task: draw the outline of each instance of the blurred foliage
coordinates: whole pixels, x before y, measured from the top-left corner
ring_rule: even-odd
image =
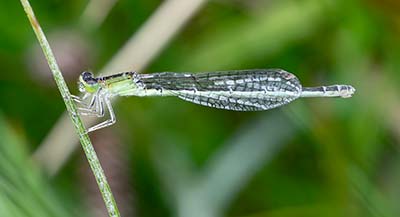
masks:
[[[0,216],[35,216],[39,217],[52,216],[69,216],[74,215],[66,210],[66,201],[62,202],[62,200],[54,195],[54,190],[50,189],[47,182],[41,177],[37,168],[32,163],[26,150],[27,146],[10,127],[6,122],[2,114],[0,114],[0,171]],[[76,211],[78,206],[75,203]]]
[[[356,95],[350,99],[303,99],[274,111],[243,113],[217,110],[196,105],[172,98],[132,98],[120,100],[116,108],[118,122],[113,128],[125,145],[136,212],[136,216],[273,216],[399,216],[400,212],[396,202],[400,200],[399,181],[400,101],[398,84],[400,80],[400,21],[398,1],[358,0],[214,0],[209,2],[176,37],[146,71],[200,71],[254,68],[283,68],[296,74],[305,86],[338,83],[347,83],[356,86]],[[35,79],[40,73],[31,70],[27,53],[36,41],[18,1],[0,1],[0,61],[3,69],[0,75],[0,111],[8,122],[0,118],[0,216],[72,216],[67,210],[79,211],[85,201],[80,190],[81,184],[77,172],[82,155],[76,155],[55,178],[43,177],[33,168],[27,152],[32,153],[49,132],[65,108],[51,80],[44,81]],[[99,29],[89,32],[79,25],[79,18],[85,7],[87,1],[31,1],[45,33],[71,29],[80,32],[93,49],[93,62],[86,67],[93,70],[100,69],[153,12],[162,1],[156,0],[122,0],[117,3]],[[76,92],[75,81],[70,81],[71,91]]]

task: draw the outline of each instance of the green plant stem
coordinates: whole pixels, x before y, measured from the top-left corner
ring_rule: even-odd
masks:
[[[106,206],[109,216],[120,216],[116,203],[111,190],[99,161],[84,125],[78,113],[68,88],[64,80],[55,58],[48,42],[36,18],[28,0],[21,0],[21,2],[38,40],[47,60],[58,88],[66,105],[67,110],[77,132],[84,151],[96,180]]]

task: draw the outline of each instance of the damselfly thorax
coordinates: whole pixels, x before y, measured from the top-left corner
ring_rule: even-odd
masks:
[[[184,100],[201,105],[222,109],[240,111],[257,111],[266,110],[287,104],[300,97],[340,97],[344,98],[351,97],[355,90],[351,85],[337,85],[313,87],[303,87],[297,77],[290,73],[280,69],[254,69],[250,70],[242,70],[198,73],[185,73],[165,72],[149,74],[141,74],[134,72],[125,72],[109,76],[95,78],[91,72],[83,72],[79,79],[80,90],[85,93],[84,97],[80,98],[75,97],[75,100],[83,105],[80,109],[82,115],[89,115],[104,116],[105,108],[109,109],[110,119],[92,127],[87,131],[93,131],[111,125],[115,122],[115,116],[111,106],[110,98],[117,96],[176,96]],[[84,103],[87,98],[91,98],[88,103]]]

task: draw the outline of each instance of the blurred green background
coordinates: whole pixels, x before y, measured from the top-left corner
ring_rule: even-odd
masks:
[[[342,83],[352,85],[358,90],[352,99],[301,99],[281,108],[269,111],[245,113],[219,110],[196,105],[173,98],[122,98],[115,106],[118,121],[113,127],[90,134],[105,170],[123,216],[246,216],[250,217],[339,216],[399,216],[400,183],[400,89],[398,84],[400,80],[400,2],[395,0],[207,0],[159,54],[153,57],[142,73],[166,71],[208,71],[255,68],[282,68],[297,75],[305,86]],[[0,216],[106,216],[105,209],[80,146],[54,173],[46,170],[64,155],[54,155],[58,147],[37,157],[34,156],[66,110],[19,1],[0,1]],[[76,80],[80,72],[89,69],[95,72],[100,71],[161,5],[169,1],[151,0],[104,0],[90,1],[32,0],[31,4],[56,54],[71,91],[77,95]],[[98,17],[84,15],[91,3]],[[179,11],[185,11],[189,0],[181,0]],[[168,29],[174,20],[165,19],[161,26]],[[68,138],[55,136],[51,141],[62,140],[68,144]]]

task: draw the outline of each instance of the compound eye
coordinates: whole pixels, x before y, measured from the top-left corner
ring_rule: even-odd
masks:
[[[82,76],[83,80],[87,81],[92,79],[93,78],[93,74],[91,72],[85,71],[82,73]]]
[[[86,83],[90,85],[97,83],[97,81],[94,77],[92,73],[87,71],[85,71],[80,75],[82,76],[82,80]]]

